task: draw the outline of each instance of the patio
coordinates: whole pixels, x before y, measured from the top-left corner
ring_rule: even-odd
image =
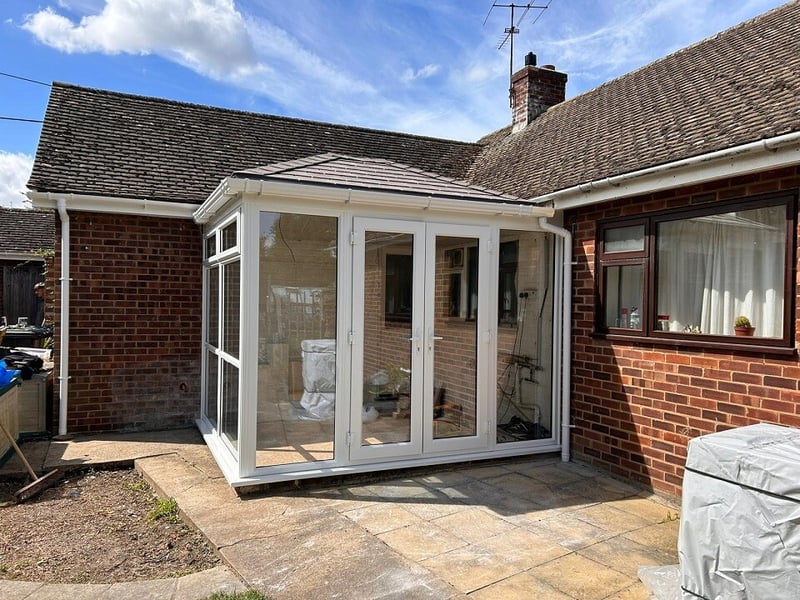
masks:
[[[343,597],[354,598],[493,598],[602,599],[629,600],[649,597],[637,576],[638,566],[677,564],[678,511],[670,503],[587,467],[544,457],[409,471],[392,478],[309,484],[298,490],[286,485],[266,493],[240,497],[228,486],[199,434],[192,429],[169,432],[98,436],[51,443],[44,461],[47,469],[57,465],[82,465],[136,461],[136,465],[163,495],[175,498],[187,518],[200,528],[235,572],[249,585],[260,588],[277,600]]]

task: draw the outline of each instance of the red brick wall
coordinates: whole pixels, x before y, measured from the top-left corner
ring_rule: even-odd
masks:
[[[679,496],[688,441],[696,436],[762,421],[800,428],[800,363],[797,358],[745,352],[677,348],[651,343],[633,343],[593,338],[595,287],[595,223],[599,220],[778,191],[800,189],[800,166],[698,186],[688,187],[572,211],[566,215],[566,224],[574,233],[573,345],[572,456],[620,475],[649,485],[658,492]],[[794,345],[800,343],[797,318],[800,313],[800,296],[795,297]]]
[[[517,127],[526,125],[535,119],[549,108],[564,101],[566,90],[567,75],[548,67],[526,66],[512,76],[512,124]]]
[[[69,383],[67,429],[69,433],[145,429],[167,429],[191,424],[199,413],[202,291],[202,230],[189,220],[70,212],[70,312]],[[54,298],[57,303],[61,292],[60,254],[61,250],[60,226],[56,226],[56,258],[53,265]],[[60,308],[55,306],[55,361],[59,364]],[[55,380],[54,422],[58,422],[58,379]]]

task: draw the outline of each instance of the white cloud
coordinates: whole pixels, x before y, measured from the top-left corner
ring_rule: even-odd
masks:
[[[23,27],[35,35],[42,43],[67,53],[81,53],[98,52],[109,54],[158,54],[184,65],[202,74],[219,79],[229,74],[241,76],[257,68],[258,63],[241,15],[235,8],[232,0],[160,0],[156,2],[143,2],[135,0],[108,0],[100,13],[83,17],[77,24],[50,8],[34,13],[27,18]]]
[[[325,96],[332,92],[346,95],[351,94],[374,93],[374,88],[369,83],[350,76],[346,70],[323,59],[305,47],[286,31],[263,20],[250,19],[247,24],[248,33],[261,62],[260,82],[251,77],[250,86],[254,89],[258,89],[286,104],[283,95],[298,101],[294,93],[310,96],[314,101],[318,101],[321,94],[309,91],[321,85]]]
[[[11,153],[0,150],[0,206],[17,208],[30,207],[30,203],[24,194],[26,190],[26,184],[31,172],[33,161],[33,157],[20,153]]]
[[[440,70],[440,66],[436,64],[428,64],[421,68],[416,70],[408,68],[401,74],[400,79],[404,84],[409,84],[418,79],[427,79],[437,74]]]

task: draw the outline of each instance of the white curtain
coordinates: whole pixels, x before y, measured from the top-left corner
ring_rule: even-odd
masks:
[[[762,337],[782,337],[783,323],[786,227],[785,206],[776,206],[660,223],[658,229],[657,279],[658,291],[657,314],[668,315],[670,331],[698,330],[703,334],[732,335],[735,317],[746,315],[757,329],[755,335]]]

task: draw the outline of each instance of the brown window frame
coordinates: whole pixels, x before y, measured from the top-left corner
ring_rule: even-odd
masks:
[[[794,316],[795,294],[794,259],[796,247],[797,215],[797,193],[784,193],[750,197],[654,212],[629,218],[617,218],[598,221],[596,227],[595,283],[596,287],[594,335],[598,337],[701,347],[743,348],[755,350],[790,349],[794,353]],[[784,262],[784,299],[782,336],[770,338],[760,337],[739,337],[728,335],[662,331],[657,328],[656,302],[657,296],[657,237],[658,225],[666,222],[741,210],[745,210],[782,205],[786,208],[786,238]],[[606,284],[608,268],[628,265],[643,265],[643,282],[640,330],[606,325]],[[644,247],[641,251],[607,252],[603,246],[607,230],[644,224]]]

